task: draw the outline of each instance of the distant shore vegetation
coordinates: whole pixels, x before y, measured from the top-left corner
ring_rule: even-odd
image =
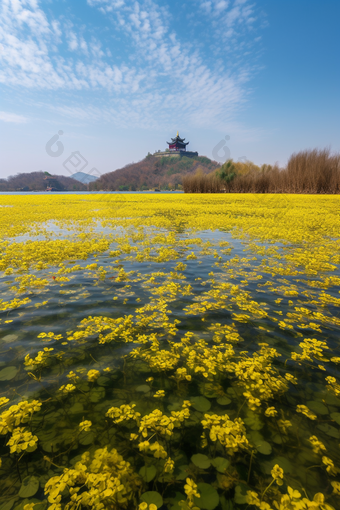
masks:
[[[332,154],[329,149],[315,149],[294,153],[289,159],[286,167],[282,168],[277,165],[263,164],[261,167],[250,161],[236,162],[230,159],[221,165],[205,156],[189,157],[181,156],[159,157],[149,154],[141,161],[129,164],[122,168],[102,175],[95,181],[85,184],[73,178],[59,175],[51,175],[46,172],[19,173],[6,179],[0,179],[0,192],[24,191],[44,191],[48,187],[54,187],[53,191],[118,191],[122,192],[159,190],[166,191],[183,191],[187,193],[271,193],[340,194],[340,153]]]
[[[217,170],[205,175],[200,169],[193,175],[186,175],[183,179],[183,188],[186,193],[218,193],[222,192],[237,193],[287,193],[332,194],[340,192],[340,154],[331,155],[330,151],[326,149],[322,150],[313,149],[300,152],[292,155],[289,160],[286,168],[280,168],[276,165],[264,165],[260,167],[249,161],[242,163],[229,160]]]

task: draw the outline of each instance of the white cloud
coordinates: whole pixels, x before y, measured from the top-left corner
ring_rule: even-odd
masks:
[[[187,119],[191,124],[217,127],[225,124],[247,99],[246,85],[253,73],[253,64],[242,63],[242,67],[236,62],[233,68],[222,59],[227,55],[230,61],[234,55],[242,54],[243,60],[249,51],[249,47],[237,34],[243,30],[248,30],[254,21],[254,5],[245,0],[222,0],[198,1],[202,11],[201,22],[205,29],[206,39],[201,38],[201,25],[197,30],[196,39],[184,38],[174,22],[171,8],[152,0],[88,0],[88,4],[103,13],[103,33],[109,34],[107,38],[84,27],[79,27],[63,18],[49,20],[36,0],[3,0],[0,16],[0,41],[3,47],[0,57],[1,64],[0,81],[8,86],[67,91],[91,91],[93,104],[86,107],[74,107],[74,101],[68,100],[72,106],[64,105],[57,107],[47,104],[48,108],[62,115],[81,120],[100,119],[125,125],[167,123],[172,117]],[[111,35],[119,39],[119,44],[106,48]],[[220,42],[233,37],[233,45]],[[101,93],[94,94],[101,90],[107,91],[105,102]],[[124,54],[123,63],[116,58]],[[81,105],[81,96],[77,95],[77,102]],[[102,101],[105,105],[97,106]]]
[[[25,117],[14,113],[0,111],[0,120],[5,122],[18,123],[25,123],[29,120]]]

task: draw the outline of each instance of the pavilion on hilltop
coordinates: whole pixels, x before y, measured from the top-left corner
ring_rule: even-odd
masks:
[[[169,147],[166,151],[158,151],[153,154],[157,157],[170,156],[182,156],[193,157],[198,156],[198,152],[186,151],[186,147],[190,142],[185,142],[185,138],[180,137],[177,130],[177,134],[175,138],[171,138],[172,141],[167,143]]]
[[[170,151],[186,151],[186,146],[190,143],[188,142],[185,143],[185,138],[181,138],[179,135],[178,130],[175,138],[171,138],[172,142],[167,142]]]

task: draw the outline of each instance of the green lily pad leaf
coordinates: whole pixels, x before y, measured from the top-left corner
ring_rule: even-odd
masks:
[[[223,406],[227,405],[231,403],[231,399],[227,398],[229,397],[224,396],[219,398],[218,397],[217,402],[218,404]]]
[[[263,441],[257,442],[255,445],[257,451],[265,455],[270,455],[272,451],[272,448],[270,444],[264,440]]]
[[[83,392],[88,392],[90,389],[89,383],[86,381],[82,381],[80,380],[77,384],[78,389],[79,389]]]
[[[240,504],[246,504],[247,502],[246,495],[247,497],[247,490],[248,490],[247,486],[242,484],[243,485],[237,485],[235,488],[235,494],[234,499],[235,503]]]
[[[233,500],[229,499],[227,500],[224,495],[220,497],[220,502],[222,510],[233,510],[234,506],[233,504]]]
[[[256,431],[253,431],[248,435],[247,436],[258,452],[263,454],[268,455],[272,452],[272,448],[270,444],[264,440],[262,434],[255,430]]]
[[[109,377],[105,376],[100,376],[97,380],[97,384],[100,386],[108,386],[110,384],[111,380]]]
[[[214,383],[216,384],[208,383],[200,383],[199,387],[201,394],[208,398],[219,398],[223,392],[223,389],[221,385]]]
[[[247,425],[253,430],[260,430],[262,429],[264,424],[263,423],[259,415],[248,409],[247,416],[243,421],[245,422],[246,426]]]
[[[143,466],[139,471],[140,476],[147,482],[150,482],[156,476],[157,472],[157,470],[155,466],[153,465],[149,466]]]
[[[222,457],[216,457],[215,459],[211,460],[211,464],[215,467],[218,472],[222,473],[229,467],[230,463],[231,462],[227,459]]]
[[[101,400],[105,397],[105,389],[102,387],[94,387],[90,393],[90,401],[93,403],[99,402]]]
[[[50,441],[42,442],[42,446],[43,450],[49,453],[58,451],[60,447],[60,439],[56,439],[52,441]]]
[[[69,408],[68,413],[71,414],[78,414],[83,413],[84,408],[82,403],[78,402],[77,401],[74,405]]]
[[[16,495],[15,497],[12,497],[2,504],[0,507],[1,510],[11,510],[11,509],[16,501],[19,499]]]
[[[171,503],[172,505],[170,508],[170,510],[183,510],[181,506],[179,506],[179,502],[182,501],[186,501],[186,495],[182,494],[183,493],[176,492],[175,495],[175,497],[171,499]]]
[[[331,417],[336,423],[340,425],[340,413],[336,412],[334,412],[330,414]]]
[[[334,427],[333,426],[326,423],[322,423],[317,426],[317,428],[320,430],[324,432],[331,437],[338,439],[340,437],[340,433],[339,430]]]
[[[205,483],[197,483],[197,489],[200,495],[200,498],[194,497],[194,501],[195,505],[202,509],[207,510],[212,510],[218,506],[219,502],[219,496],[216,490],[212,485]]]
[[[189,475],[190,467],[186,464],[179,466],[179,471],[180,471],[178,475],[176,476],[176,480],[185,480]]]
[[[8,381],[13,379],[17,374],[19,370],[18,368],[14,366],[10,366],[0,370],[0,381]]]
[[[141,385],[136,387],[136,391],[146,393],[150,391],[150,387],[151,386],[143,384],[145,385]]]
[[[227,389],[227,393],[233,397],[237,397],[237,393],[235,389],[236,388],[230,387]]]
[[[210,467],[211,463],[210,459],[205,455],[203,454],[195,454],[191,457],[191,461],[198,467],[202,469],[207,469]]]
[[[281,435],[277,433],[272,436],[272,441],[277,444],[282,444],[282,440]]]
[[[322,402],[316,401],[307,401],[306,406],[315,413],[317,414],[324,415],[328,415],[329,413],[328,409],[327,408]]]
[[[179,411],[182,407],[182,402],[176,402],[169,404],[167,407],[169,411]]]
[[[163,500],[162,495],[155,491],[149,491],[144,493],[143,493],[140,498],[141,502],[146,502],[148,505],[153,504],[157,506],[157,508],[160,508],[163,504]]]
[[[83,445],[87,445],[92,444],[95,438],[95,436],[93,432],[89,431],[90,432],[82,432],[79,437],[79,443]]]
[[[210,401],[206,398],[202,396],[197,396],[199,397],[190,397],[190,402],[192,403],[192,407],[198,411],[203,412],[205,412],[209,410],[211,406],[211,405]]]
[[[35,495],[39,488],[39,478],[38,478],[34,476],[29,476],[25,478],[24,478],[22,482],[22,484],[19,491],[19,496],[22,498],[27,498],[31,497]]]
[[[16,341],[19,337],[19,335],[12,334],[8,334],[10,335],[7,335],[0,339],[6,343],[11,343]]]

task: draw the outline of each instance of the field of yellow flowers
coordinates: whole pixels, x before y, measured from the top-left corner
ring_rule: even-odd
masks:
[[[0,195],[0,510],[199,510],[335,510],[340,508],[340,333],[340,196],[223,194],[205,195],[132,193],[122,194]]]

